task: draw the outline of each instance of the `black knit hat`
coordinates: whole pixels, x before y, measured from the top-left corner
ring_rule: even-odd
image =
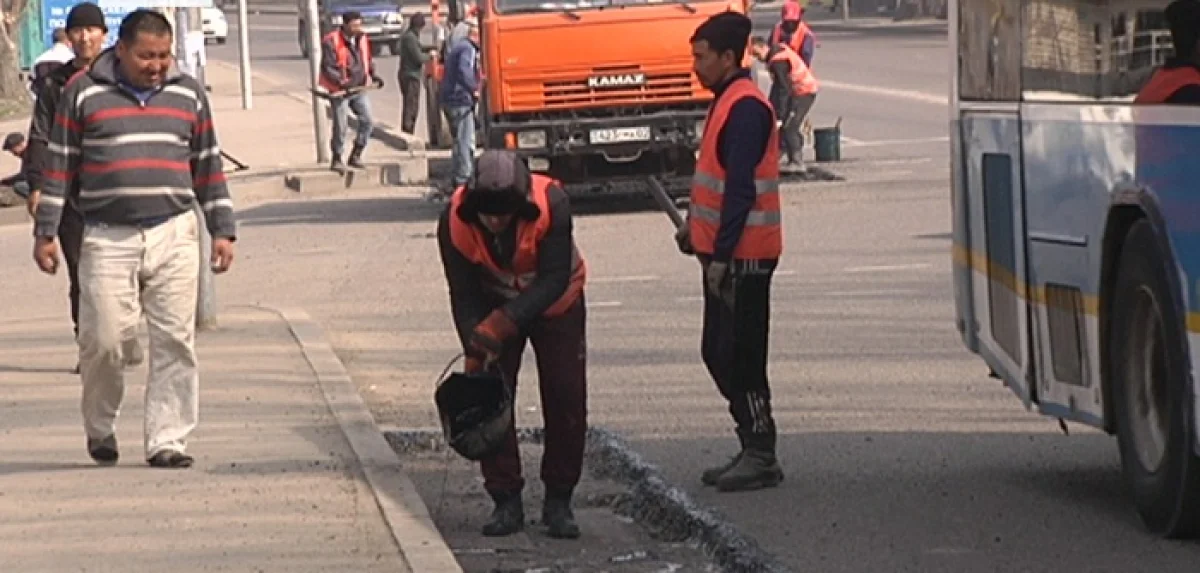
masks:
[[[5,151],[9,151],[24,143],[25,139],[21,133],[15,133],[15,132],[7,135],[3,141],[2,150]]]
[[[476,161],[473,178],[466,183],[467,193],[459,215],[470,221],[479,213],[497,215],[511,214],[527,220],[536,219],[540,214],[538,207],[529,201],[528,195],[531,185],[531,175],[524,161],[514,152],[501,149],[490,149],[484,151]]]
[[[66,21],[65,29],[69,31],[76,28],[95,27],[107,33],[107,29],[103,12],[96,4],[89,2],[84,2],[74,6],[68,14]]]

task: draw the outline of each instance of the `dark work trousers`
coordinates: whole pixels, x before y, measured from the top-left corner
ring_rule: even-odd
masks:
[[[729,267],[733,291],[733,306],[713,295],[704,286],[704,310],[701,352],[704,363],[726,401],[743,442],[774,450],[776,429],[772,414],[767,370],[770,308],[770,286],[777,260],[750,261],[734,260]]]
[[[815,102],[816,93],[809,95],[791,97],[787,113],[782,119],[783,123],[781,130],[781,140],[789,163],[803,163],[803,149],[804,145],[801,130],[805,119]]]
[[[78,266],[84,231],[84,221],[82,216],[77,210],[73,208],[70,201],[66,201],[62,210],[62,215],[58,229],[60,247],[68,269],[70,309],[75,332],[78,336],[79,299],[80,293],[78,281]]]
[[[399,76],[399,85],[402,96],[402,131],[409,134],[413,134],[418,116],[421,98],[422,84],[421,79],[405,76]]]
[[[586,380],[586,310],[582,295],[574,306],[564,314],[553,318],[541,318],[529,329],[528,338],[535,351],[544,424],[545,443],[541,466],[541,479],[548,490],[571,491],[579,481],[581,475],[587,427]],[[524,488],[518,443],[514,427],[510,427],[503,451],[481,463],[486,489],[490,492],[517,492]],[[500,358],[500,368],[516,393],[516,384],[526,340],[521,338],[508,343]]]

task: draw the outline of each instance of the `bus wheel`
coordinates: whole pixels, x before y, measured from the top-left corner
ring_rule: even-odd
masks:
[[[1137,509],[1147,529],[1158,535],[1173,538],[1194,537],[1200,527],[1200,460],[1194,453],[1192,395],[1184,347],[1180,342],[1186,334],[1179,312],[1172,300],[1166,258],[1150,224],[1144,220],[1133,224],[1122,249],[1114,302],[1111,336],[1114,409],[1118,442],[1125,478],[1132,491]]]

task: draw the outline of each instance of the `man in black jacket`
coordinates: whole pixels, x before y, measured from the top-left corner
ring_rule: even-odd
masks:
[[[398,81],[402,97],[402,131],[409,134],[414,133],[420,106],[424,66],[431,56],[430,49],[422,48],[420,41],[420,35],[426,23],[424,15],[417,12],[410,19],[408,28],[401,38],[400,43],[401,48]]]
[[[514,389],[527,338],[536,353],[545,427],[545,448],[540,472],[547,491],[542,518],[552,538],[577,538],[580,534],[569,503],[581,475],[586,431],[586,359],[584,285],[587,268],[572,238],[572,220],[568,198],[556,180],[530,173],[521,159],[510,150],[487,150],[478,158],[473,178],[455,191],[438,224],[438,241],[449,290],[453,319],[466,355],[468,373],[494,367]],[[510,426],[503,451],[482,463],[485,487],[495,502],[495,510],[482,532],[488,536],[507,536],[524,528],[524,514],[521,495],[524,484],[515,429]]]
[[[29,152],[27,158],[27,169],[30,191],[28,203],[31,216],[37,210],[45,180],[44,175],[48,160],[47,144],[64,87],[77,73],[88,68],[101,51],[107,32],[103,11],[95,4],[85,1],[74,6],[68,14],[65,27],[68,41],[75,54],[75,58],[39,77],[36,86],[37,96],[29,130]],[[79,295],[78,266],[85,222],[69,197],[64,203],[58,230],[58,239],[68,268],[70,305],[75,334],[78,335]],[[127,364],[131,366],[140,364],[144,357],[136,336],[136,330],[125,334]],[[77,364],[73,372],[78,373],[79,368]]]

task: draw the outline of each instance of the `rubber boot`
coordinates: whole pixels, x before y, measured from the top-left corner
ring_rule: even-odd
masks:
[[[482,535],[492,537],[507,536],[521,531],[524,526],[524,516],[522,499],[520,491],[515,492],[489,492],[496,504],[489,520],[482,529]]]
[[[571,506],[572,491],[568,489],[561,489],[547,488],[546,497],[543,508],[542,521],[547,528],[547,536],[558,539],[576,539],[582,534],[575,520]]]
[[[357,169],[362,169],[365,167],[361,162],[361,156],[364,150],[364,147],[354,146],[348,159],[347,164],[351,167]]]
[[[704,485],[709,486],[713,486],[717,485],[718,479],[738,463],[744,452],[746,447],[746,441],[741,431],[736,432],[742,449],[737,454],[724,464],[706,469],[701,475],[701,480]]]
[[[717,489],[722,492],[747,491],[776,486],[783,481],[783,472],[776,459],[774,436],[756,436],[747,440],[745,448],[735,464],[717,479]]]

